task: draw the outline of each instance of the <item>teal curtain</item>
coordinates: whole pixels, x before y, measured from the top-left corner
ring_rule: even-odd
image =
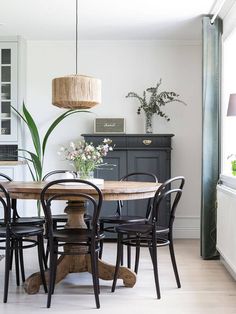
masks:
[[[222,25],[222,20],[218,17],[212,25],[210,21],[211,16],[204,16],[202,20],[203,30],[203,99],[202,122],[202,182],[201,215],[201,256],[205,259],[212,259],[217,258],[218,254],[216,248],[216,187],[219,176],[220,142],[220,137],[219,133],[220,127],[220,113],[221,63],[221,47]]]

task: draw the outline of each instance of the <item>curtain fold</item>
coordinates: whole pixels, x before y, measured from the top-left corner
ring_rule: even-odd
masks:
[[[201,221],[201,256],[205,259],[212,259],[217,258],[218,254],[216,247],[216,187],[219,176],[220,142],[220,114],[221,64],[221,48],[222,26],[222,20],[218,17],[212,25],[210,22],[211,16],[205,16],[202,18],[203,34],[203,95],[202,126],[202,176]]]

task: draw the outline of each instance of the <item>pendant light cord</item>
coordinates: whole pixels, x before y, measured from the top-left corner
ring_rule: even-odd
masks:
[[[78,0],[76,0],[76,76],[78,73],[78,21],[79,23],[78,19],[79,21],[78,12]]]

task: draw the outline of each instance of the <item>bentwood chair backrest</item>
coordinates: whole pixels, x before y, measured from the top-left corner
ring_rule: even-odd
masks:
[[[2,211],[1,215],[4,221],[4,224],[8,229],[9,227],[11,215],[11,202],[9,194],[6,188],[1,184],[0,185],[0,194],[1,192],[0,199],[0,204],[1,204],[0,208],[2,208],[3,213]]]
[[[170,179],[164,182],[158,189],[154,197],[153,206],[152,219],[158,223],[159,212],[161,208],[161,203],[167,200],[170,196],[172,197],[171,204],[169,219],[168,227],[172,230],[174,220],[175,218],[176,209],[181,197],[183,188],[185,183],[185,179],[183,176],[179,176]]]
[[[43,179],[41,180],[45,181],[50,177],[54,179],[52,180],[63,179],[58,177],[60,176],[58,175],[64,175],[62,174],[70,173],[75,177],[76,177],[76,173],[75,171],[71,171],[63,169],[58,169],[60,170],[55,170],[51,171],[44,175]]]
[[[98,221],[101,209],[103,198],[102,192],[97,186],[90,182],[85,180],[75,179],[62,179],[49,182],[43,189],[41,193],[41,201],[45,216],[46,226],[47,227],[46,231],[51,235],[53,234],[53,227],[52,210],[54,201],[63,200],[86,201],[91,204],[92,214],[92,218],[91,222],[92,228],[95,234],[99,233],[98,232]],[[50,197],[48,196],[49,190],[54,188],[58,185],[65,185],[66,189],[62,192],[55,189],[50,193]],[[72,187],[68,190],[68,185]],[[77,188],[81,188],[80,192]]]
[[[9,208],[12,208],[13,212],[11,213],[13,214],[12,218],[15,219],[19,218],[19,215],[17,211],[16,199],[12,199],[11,202],[11,204]],[[0,173],[0,181],[6,181],[10,182],[13,181],[12,178],[11,178],[7,175],[3,173]]]
[[[134,172],[126,175],[121,178],[120,181],[131,181],[144,182],[148,181],[156,183],[158,182],[158,179],[155,174],[147,172]],[[148,199],[147,209],[146,214],[146,218],[148,218],[150,214],[151,210],[151,199]],[[123,207],[123,203],[122,201],[118,201],[117,212],[118,215],[121,215],[121,208]]]

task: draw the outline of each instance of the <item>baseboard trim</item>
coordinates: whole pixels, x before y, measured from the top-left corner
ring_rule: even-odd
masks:
[[[174,236],[175,238],[199,239],[200,237],[200,216],[178,216],[175,218],[174,229]]]
[[[234,270],[224,258],[221,254],[220,259],[221,262],[233,278],[235,281],[236,279],[236,274]]]

